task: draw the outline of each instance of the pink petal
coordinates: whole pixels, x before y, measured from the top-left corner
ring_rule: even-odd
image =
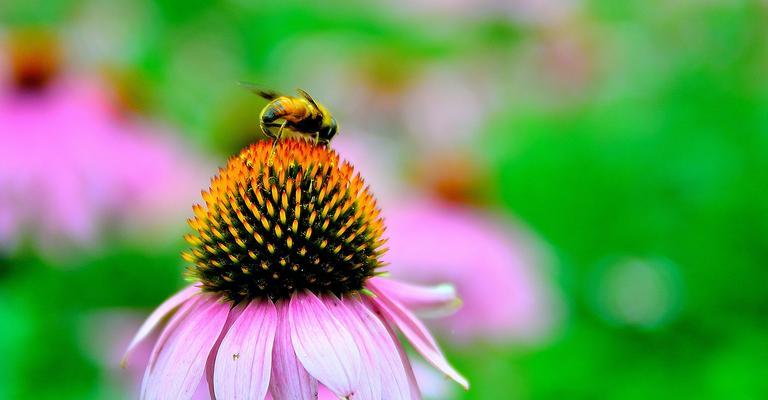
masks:
[[[142,399],[187,399],[191,398],[202,378],[206,360],[213,345],[219,336],[228,314],[230,306],[219,303],[213,296],[202,296],[164,339],[162,343],[160,340],[156,346],[161,346],[155,361],[151,360],[145,375],[145,381]]]
[[[422,359],[412,359],[411,364],[415,377],[415,381],[418,382],[418,386],[423,396],[429,399],[437,399],[454,398],[456,393],[452,381],[445,379],[445,376]]]
[[[198,305],[206,300],[205,296],[199,295],[194,297],[182,304],[178,311],[174,313],[170,320],[162,330],[152,349],[149,360],[147,364],[141,384],[141,388],[140,393],[145,393],[147,384],[150,380],[149,378],[159,357],[170,337],[174,333],[190,312],[192,310],[196,309]]]
[[[402,362],[407,376],[411,397],[412,400],[421,400],[421,390],[419,386],[413,369],[409,359],[398,337],[389,324],[385,322],[384,325],[388,335],[395,345],[400,359]]]
[[[375,277],[368,280],[368,284],[375,286],[378,290],[387,292],[389,296],[397,300],[407,308],[416,312],[428,312],[453,311],[461,305],[461,300],[457,297],[455,289],[452,285],[445,284],[433,286],[424,286],[408,284],[392,279],[384,279]]]
[[[369,287],[377,296],[370,299],[384,315],[386,319],[396,324],[397,326],[408,339],[417,351],[434,366],[466,389],[469,387],[468,381],[450,365],[443,354],[432,336],[423,324],[409,311],[398,302],[390,297],[385,291],[380,291],[374,284]]]
[[[205,371],[205,381],[207,392],[206,399],[215,399],[216,397],[214,390],[214,378],[215,362],[221,343],[231,327],[243,312],[247,305],[242,303],[230,309],[226,320],[223,327],[206,360]]]
[[[318,390],[318,395],[317,400],[338,400],[339,398],[332,392],[328,389],[321,385]]]
[[[350,299],[343,302],[333,295],[322,297],[322,301],[327,304],[334,314],[344,326],[348,328],[360,352],[363,359],[362,369],[356,386],[358,389],[352,398],[363,400],[378,400],[382,399],[382,371],[379,366],[381,357],[379,343],[374,340],[368,330],[356,313],[353,312],[344,304],[353,302]]]
[[[288,319],[288,302],[281,302],[276,305],[278,314],[277,329],[272,356],[272,373],[269,392],[274,400],[312,400],[317,398],[318,387],[317,381],[308,374],[297,358],[293,347]]]
[[[348,307],[368,330],[371,341],[367,343],[367,348],[376,352],[378,363],[376,367],[382,381],[382,399],[419,399],[418,387],[415,394],[411,394],[407,370],[410,370],[409,360],[400,356],[396,343],[397,339],[390,335],[385,325],[358,297],[347,302]]]
[[[350,333],[339,321],[331,310],[316,296],[310,292],[302,294],[295,294],[291,299],[288,312],[292,343],[297,357],[308,372],[319,381],[339,396],[347,397],[356,392],[359,374],[362,368],[362,360],[358,349]]]
[[[217,398],[226,399],[264,399],[268,391],[271,367],[273,346],[277,325],[276,310],[271,301],[262,301],[254,300],[245,309],[229,330],[218,349],[214,369],[214,391]]]
[[[181,305],[200,291],[198,287],[193,286],[189,286],[178,292],[165,301],[151,313],[142,325],[130,343],[122,359],[121,364],[123,367],[127,364],[128,358],[134,349],[157,327],[160,322],[170,315]]]

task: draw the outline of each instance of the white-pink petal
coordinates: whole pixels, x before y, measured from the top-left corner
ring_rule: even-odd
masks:
[[[273,345],[277,326],[277,317],[275,308],[271,301],[267,300],[263,301],[253,300],[245,309],[236,321],[232,324],[218,349],[214,367],[214,390],[216,398],[229,400],[246,399],[264,399],[268,391],[271,369]]]
[[[407,370],[410,370],[409,360],[404,356],[400,355],[397,346],[396,339],[391,336],[383,322],[357,297],[346,302],[348,307],[368,330],[371,340],[367,347],[376,352],[378,361],[375,373],[379,374],[382,381],[382,400],[419,399],[418,387],[415,394],[411,393]]]
[[[218,338],[228,314],[230,306],[219,303],[213,296],[202,296],[177,323],[168,334],[156,344],[160,347],[155,360],[151,360],[146,373],[141,397],[145,400],[157,400],[190,399],[193,395],[202,378],[207,358],[212,347]]]
[[[446,313],[455,311],[461,305],[461,301],[457,296],[455,288],[451,285],[447,284],[443,284],[434,286],[423,286],[410,284],[391,279],[387,279],[375,277],[368,280],[367,285],[374,286],[380,291],[384,291],[391,297],[397,300],[407,308],[415,312],[434,313]]]
[[[399,358],[404,361],[403,363],[408,381],[409,388],[412,400],[421,400],[421,390],[419,386],[412,366],[404,348],[397,335],[388,323],[384,322],[384,326],[388,334],[392,341],[396,346]]]
[[[423,323],[401,304],[397,301],[393,299],[384,291],[378,290],[375,285],[371,285],[370,289],[375,293],[375,297],[369,299],[383,313],[385,318],[394,323],[422,356],[434,366],[442,372],[465,388],[469,389],[469,384],[467,380],[451,366],[439,348],[436,342]]]
[[[230,328],[239,317],[247,305],[248,304],[239,304],[236,306],[231,308],[228,314],[227,318],[217,339],[211,349],[207,358],[205,368],[205,385],[207,389],[207,394],[206,399],[216,399],[216,395],[214,391],[214,368],[216,359],[221,343],[228,332]]]
[[[317,380],[311,377],[301,364],[296,356],[291,337],[290,327],[288,319],[288,301],[282,301],[277,304],[278,324],[272,356],[272,371],[269,390],[273,400],[311,400],[316,399],[318,390]]]
[[[331,310],[316,296],[310,292],[294,294],[290,302],[288,312],[292,343],[297,357],[308,372],[322,384],[339,396],[348,397],[354,394],[357,390],[356,386],[362,366],[362,360],[358,349],[350,333],[339,321]]]
[[[358,389],[351,399],[368,400],[382,400],[382,372],[379,365],[381,356],[378,344],[374,341],[367,328],[354,312],[349,309],[345,304],[350,303],[350,299],[343,301],[332,295],[322,296],[322,301],[327,304],[334,314],[345,327],[349,330],[361,354],[363,361],[362,369],[357,384]]]
[[[165,347],[168,340],[184,320],[191,310],[196,309],[199,303],[207,301],[206,296],[199,295],[193,297],[181,305],[178,311],[173,314],[170,320],[164,327],[154,345],[150,354],[150,358],[147,364],[141,384],[140,394],[145,393],[147,385],[150,380],[150,376],[158,359],[160,354]]]
[[[129,357],[133,351],[164,319],[175,312],[177,308],[196,294],[200,292],[199,288],[195,286],[189,286],[170,297],[154,310],[144,322],[130,343],[125,353],[121,362],[122,367],[126,365]]]

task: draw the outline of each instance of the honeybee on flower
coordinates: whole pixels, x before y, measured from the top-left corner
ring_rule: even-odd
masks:
[[[336,120],[330,113],[326,107],[316,101],[305,90],[297,89],[299,97],[278,94],[277,92],[262,89],[250,83],[240,82],[241,86],[269,101],[267,105],[262,109],[260,116],[260,128],[265,135],[273,139],[273,149],[281,138],[284,130],[288,129],[301,135],[313,138],[315,144],[327,145],[336,134],[338,130],[338,124]],[[272,130],[277,127],[277,132]]]

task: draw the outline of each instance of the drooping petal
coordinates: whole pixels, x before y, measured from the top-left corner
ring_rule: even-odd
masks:
[[[189,286],[184,289],[171,296],[152,312],[142,325],[130,343],[122,359],[121,364],[123,366],[127,365],[128,358],[134,349],[168,316],[175,312],[178,307],[200,291],[199,287],[193,286]]]
[[[403,364],[408,381],[411,397],[414,400],[422,400],[421,391],[419,386],[413,369],[409,358],[402,344],[390,324],[385,321],[382,321],[387,332],[387,333],[397,348],[398,355]]]
[[[153,371],[159,357],[166,345],[168,340],[191,311],[197,308],[200,303],[206,301],[206,297],[201,295],[191,297],[193,298],[182,304],[177,312],[173,314],[169,322],[164,327],[154,345],[142,379],[140,394],[143,395],[150,380],[150,376]]]
[[[350,332],[354,340],[363,360],[362,368],[357,385],[358,389],[352,398],[362,400],[378,400],[382,399],[382,381],[380,365],[382,355],[380,354],[379,343],[375,342],[368,330],[356,313],[350,310],[345,304],[353,301],[350,299],[343,301],[332,295],[322,296],[322,301],[327,304],[329,308],[333,310],[333,313],[339,320]]]
[[[206,399],[216,399],[216,395],[214,391],[214,379],[215,363],[221,343],[231,327],[243,312],[247,305],[248,304],[242,303],[236,306],[231,308],[228,314],[227,318],[217,339],[212,347],[206,360],[205,371],[205,381],[208,391]]]
[[[382,381],[382,399],[386,400],[407,399],[419,399],[418,387],[415,394],[411,394],[407,371],[410,370],[409,360],[400,356],[397,346],[397,339],[390,335],[384,323],[357,297],[346,303],[348,307],[359,319],[367,329],[372,340],[368,348],[377,352],[378,358],[378,372]]]
[[[213,345],[219,336],[229,311],[229,305],[219,303],[213,296],[202,296],[167,336],[163,343],[157,343],[162,347],[153,363],[151,359],[145,378],[146,382],[141,398],[147,400],[162,399],[190,399],[202,378],[206,360]]]
[[[373,284],[370,288],[376,296],[369,299],[382,313],[384,317],[395,324],[411,343],[418,352],[434,366],[466,389],[469,387],[468,381],[449,364],[436,342],[422,322],[416,318],[413,314],[397,301],[391,298],[386,291],[379,291]]]
[[[316,296],[310,292],[295,294],[291,299],[288,312],[292,343],[297,357],[308,372],[319,381],[339,396],[347,397],[356,392],[359,374],[362,368],[362,360],[358,349],[350,333],[339,321],[325,304]]]
[[[414,374],[415,382],[418,382],[418,387],[424,397],[431,399],[437,399],[454,398],[455,392],[454,382],[448,379],[439,371],[434,368],[427,362],[421,358],[411,359],[411,366]]]
[[[272,359],[272,353],[277,324],[276,310],[271,301],[263,301],[253,300],[245,309],[240,316],[233,324],[219,346],[214,368],[214,391],[218,399],[264,399],[268,391]]]
[[[288,314],[288,302],[284,301],[276,305],[278,314],[277,329],[272,356],[272,369],[269,392],[274,400],[312,400],[317,398],[318,388],[317,380],[311,377],[297,358],[292,342]]]
[[[461,300],[457,297],[455,288],[451,285],[447,284],[443,284],[434,286],[423,286],[410,284],[391,279],[386,279],[375,277],[368,280],[368,285],[374,286],[380,291],[386,291],[390,296],[398,301],[410,310],[417,312],[434,313],[438,313],[442,314],[454,311],[461,305]]]

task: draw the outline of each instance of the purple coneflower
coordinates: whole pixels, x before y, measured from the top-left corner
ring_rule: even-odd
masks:
[[[206,381],[211,397],[222,399],[314,399],[325,390],[346,399],[417,399],[421,396],[409,361],[394,330],[399,330],[418,352],[437,369],[466,388],[468,381],[450,366],[430,333],[408,308],[409,304],[442,308],[458,301],[451,287],[424,288],[403,284],[380,277],[384,225],[374,198],[349,163],[341,161],[335,152],[300,140],[280,141],[272,164],[267,163],[272,143],[263,142],[250,146],[231,159],[212,181],[210,189],[202,194],[206,204],[194,206],[195,217],[189,221],[196,233],[185,237],[193,248],[183,255],[190,264],[189,275],[196,283],[168,299],[144,323],[129,347],[128,353],[167,318],[146,367],[141,393],[143,399],[190,399],[200,384]]]

